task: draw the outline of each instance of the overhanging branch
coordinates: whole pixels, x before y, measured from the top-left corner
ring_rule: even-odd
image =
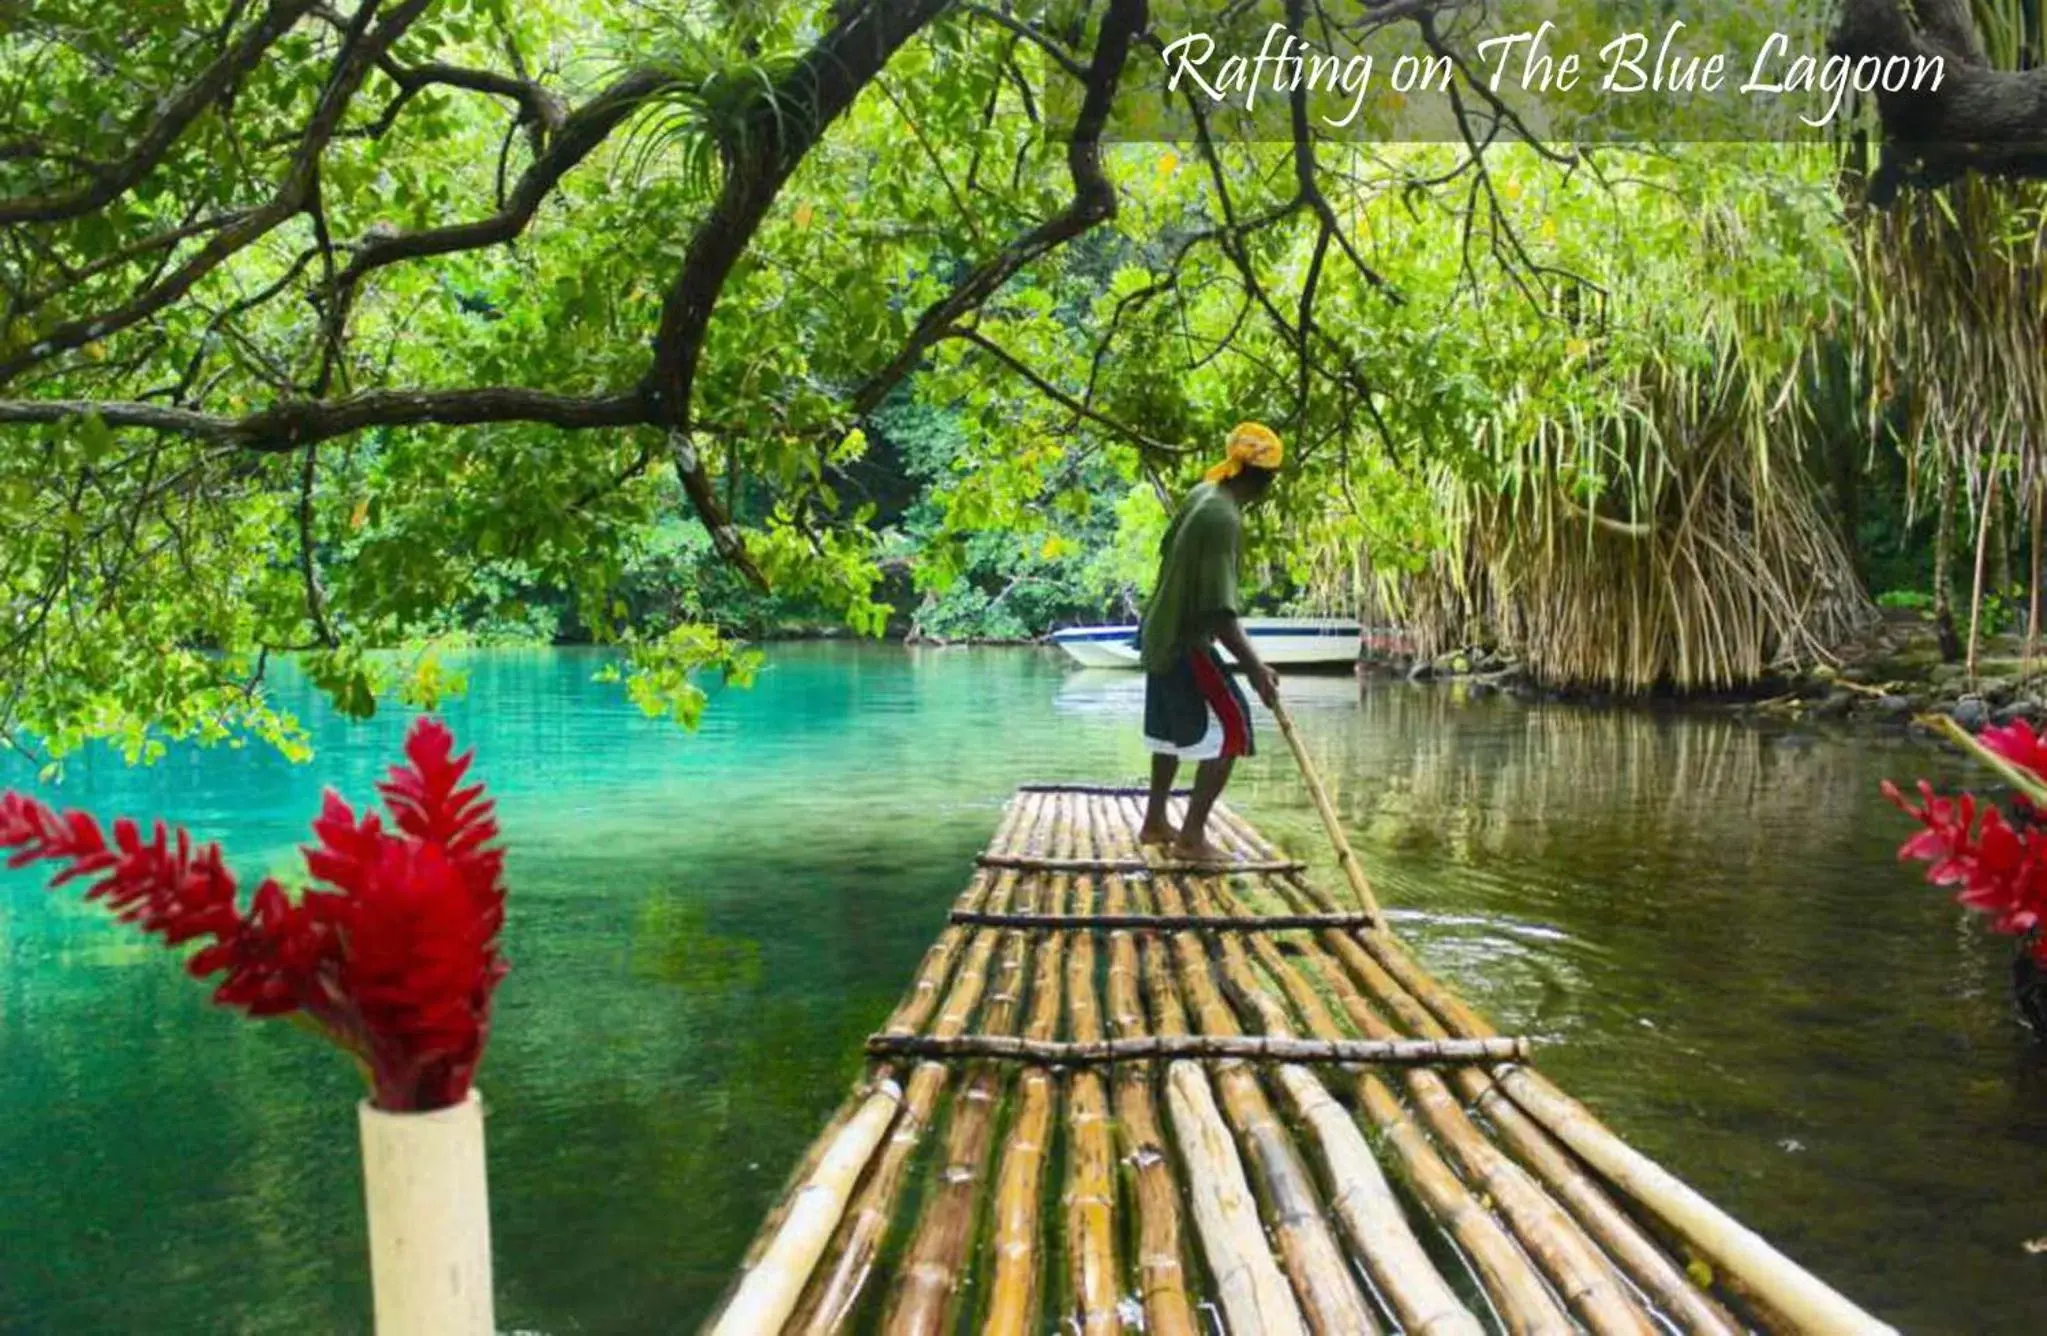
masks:
[[[523,422],[570,428],[626,427],[648,422],[647,404],[637,393],[573,397],[511,386],[442,390],[377,390],[334,400],[286,402],[240,417],[221,416],[162,404],[127,401],[46,400],[0,400],[0,425],[51,425],[97,418],[110,427],[154,430],[248,450],[282,452],[376,427],[432,425],[455,426]]]
[[[1884,158],[1869,187],[1872,201],[1882,206],[1904,185],[1936,187],[1967,171],[2013,178],[2047,179],[2047,66],[2017,72],[1989,67],[1966,0],[1915,0],[1911,13],[1903,0],[1843,0],[1841,18],[1832,38],[1833,51],[1844,56],[1941,60],[1945,74],[1938,89],[1875,93],[1885,135]]]
[[[982,305],[1023,268],[1116,215],[1116,194],[1102,168],[1100,142],[1132,43],[1146,22],[1147,0],[1114,0],[1103,22],[1092,61],[1084,73],[1086,91],[1068,147],[1067,159],[1074,192],[1068,204],[1058,213],[1015,240],[963,277],[950,292],[926,309],[901,350],[853,395],[852,412],[862,419],[878,408],[890,391],[915,369],[926,351],[965,316]]]

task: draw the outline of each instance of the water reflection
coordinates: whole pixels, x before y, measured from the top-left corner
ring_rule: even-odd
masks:
[[[2004,998],[2007,950],[1892,860],[1901,825],[1874,797],[1879,777],[1952,776],[1955,763],[1901,740],[1765,732],[1707,716],[1585,712],[1342,677],[1288,676],[1283,690],[1385,902],[1431,964],[1509,1028],[1553,1039],[1542,1062],[1634,1139],[1886,1317],[1911,1330],[2023,1331],[2047,1308],[2047,1269],[2021,1245],[2047,1231],[2047,1083]],[[598,1333],[692,1326],[717,1294],[789,1165],[842,1094],[866,1035],[894,1002],[1018,781],[1140,775],[1138,674],[1070,671],[1051,652],[781,646],[754,691],[722,693],[695,738],[642,718],[575,653],[483,655],[450,719],[499,797],[512,845],[508,977],[485,1075],[503,1321],[509,1329]],[[30,1332],[364,1331],[368,1323],[351,1108],[360,1086],[342,1061],[301,1035],[216,1013],[171,959],[26,875],[0,875],[0,1261],[0,1330]],[[160,812],[222,839],[245,875],[289,863],[326,782],[360,799],[396,752],[402,717],[355,726],[314,716],[319,764],[297,769],[260,753],[186,753],[141,773],[97,757],[75,768],[60,797],[104,811]],[[1241,769],[1231,800],[1340,886],[1283,742],[1260,710],[1260,754]]]

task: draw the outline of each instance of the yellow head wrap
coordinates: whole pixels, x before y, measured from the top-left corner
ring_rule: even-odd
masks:
[[[1283,459],[1283,445],[1276,433],[1261,423],[1245,422],[1233,429],[1227,439],[1227,459],[1206,471],[1205,481],[1217,483],[1239,474],[1247,465],[1269,470],[1278,470]]]

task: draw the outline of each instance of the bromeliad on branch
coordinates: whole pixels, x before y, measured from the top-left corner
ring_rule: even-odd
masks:
[[[406,738],[406,759],[380,787],[389,816],[355,811],[330,789],[304,855],[316,888],[293,900],[275,879],[264,879],[243,911],[217,844],[194,849],[187,832],[158,823],[147,840],[131,818],[115,821],[111,842],[91,814],[61,812],[16,791],[0,795],[0,847],[11,850],[8,867],[44,861],[68,863],[51,884],[93,878],[86,896],[171,946],[205,940],[186,966],[195,977],[222,976],[214,1000],[257,1017],[301,1014],[368,1068],[377,1107],[392,1112],[443,1109],[465,1100],[487,1039],[492,993],[507,967],[496,942],[503,920],[502,849],[493,844],[499,829],[481,784],[462,785],[472,754],[456,756],[449,729],[435,720],[420,720]]]

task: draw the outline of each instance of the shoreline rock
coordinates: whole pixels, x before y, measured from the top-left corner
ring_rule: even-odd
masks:
[[[1359,676],[1466,684],[1472,700],[1500,693],[1525,702],[1574,703],[1598,707],[1617,703],[1793,722],[1821,722],[1839,726],[1920,730],[1919,717],[1943,713],[1971,732],[2024,720],[2037,726],[2047,721],[2047,652],[2029,662],[2020,636],[1985,637],[1972,681],[1966,664],[1943,662],[1931,626],[1915,614],[1890,614],[1864,639],[1841,649],[1837,664],[1819,664],[1795,672],[1770,674],[1745,687],[1694,691],[1658,690],[1630,695],[1592,687],[1561,688],[1540,682],[1519,663],[1484,646],[1467,646],[1411,661],[1388,658],[1360,661]]]

